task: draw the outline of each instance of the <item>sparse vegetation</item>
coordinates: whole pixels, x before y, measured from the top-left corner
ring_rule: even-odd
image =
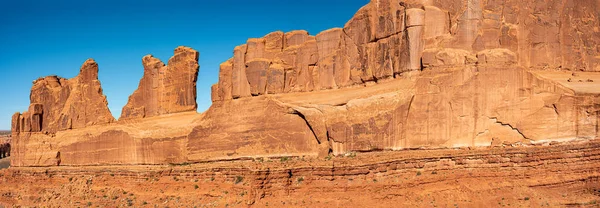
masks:
[[[242,182],[244,178],[241,176],[236,176],[235,179],[234,183],[237,184],[241,183]]]
[[[421,171],[417,171],[416,175],[419,176],[422,174]]]
[[[297,180],[298,185],[299,184],[304,181],[304,177],[298,177]]]
[[[332,159],[332,155],[327,155],[325,158],[325,160],[331,160]]]
[[[280,158],[280,162],[283,162],[281,163],[288,161],[290,158],[286,156]]]
[[[524,200],[527,201],[531,198],[528,197],[525,197]]]
[[[347,157],[354,158],[356,157],[356,152],[349,152],[348,154],[347,152]]]
[[[170,166],[187,166],[191,165],[191,164],[187,162],[182,162],[184,163],[169,163]]]
[[[432,172],[430,173],[434,175],[438,173],[436,171],[432,171]]]
[[[198,189],[200,187],[198,185],[194,185],[194,189]]]

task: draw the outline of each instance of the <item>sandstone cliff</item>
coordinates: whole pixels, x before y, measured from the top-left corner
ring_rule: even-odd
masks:
[[[174,56],[170,58],[167,66],[161,61],[151,55],[144,56],[142,60],[144,68],[144,75],[140,81],[138,89],[130,96],[127,104],[123,107],[121,119],[143,118],[172,113],[191,111],[196,111],[197,106],[196,101],[196,82],[199,68],[198,63],[199,53],[191,48],[185,47],[177,47],[174,52]]]
[[[524,68],[543,69],[564,69],[574,71],[600,71],[600,31],[598,24],[599,1],[569,1],[561,0],[543,1],[481,0],[457,1],[419,1],[377,0],[365,5],[343,27],[324,31],[312,37],[306,31],[274,32],[260,38],[250,38],[246,44],[236,47],[233,58],[222,65],[218,84],[213,87],[214,101],[269,94],[315,91],[342,88],[347,86],[380,81],[395,77],[407,71],[422,69],[424,65],[445,65],[474,63],[476,54],[483,51],[495,49],[507,49],[505,53],[514,54],[514,61]],[[456,60],[457,56],[464,56],[467,60]]]
[[[15,136],[20,134],[20,132],[37,132],[54,133],[62,130],[83,128],[87,126],[109,123],[115,121],[107,106],[106,97],[102,94],[102,90],[98,76],[98,64],[92,59],[88,59],[81,68],[79,75],[71,79],[66,79],[55,76],[49,76],[35,80],[31,89],[29,110],[23,113],[15,113],[12,118],[12,131]]]
[[[420,1],[378,0],[365,5],[341,28],[334,28],[312,36],[305,31],[273,32],[261,38],[252,38],[234,49],[233,57],[220,65],[218,82],[211,87],[213,104],[205,113],[187,112],[195,110],[195,87],[198,53],[188,48],[178,48],[167,66],[151,56],[143,57],[144,74],[139,87],[124,108],[123,119],[115,124],[80,128],[61,128],[54,134],[24,131],[14,138],[12,164],[18,166],[190,163],[263,157],[339,155],[359,151],[401,150],[421,148],[451,148],[485,146],[529,146],[558,141],[590,140],[598,137],[600,104],[599,41],[599,1],[534,1],[486,1],[482,0]],[[55,121],[58,117],[46,118],[46,103],[40,108],[33,99],[29,112],[13,117],[13,128],[18,129],[37,122],[37,115],[43,115],[42,131],[45,123]],[[69,115],[87,112],[86,108],[77,107]]]

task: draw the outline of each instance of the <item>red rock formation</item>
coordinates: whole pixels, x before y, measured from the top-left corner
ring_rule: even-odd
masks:
[[[255,73],[254,70],[247,71],[245,64],[256,58],[264,58],[263,62],[283,67],[285,71],[284,78],[278,76],[262,78],[272,81],[266,83],[280,84],[279,79],[284,79],[284,92],[304,92],[338,88],[396,77],[404,72],[422,69],[422,61],[425,51],[446,50],[446,54],[460,51],[448,51],[449,47],[475,54],[487,50],[502,48],[516,53],[515,60],[522,66],[527,68],[548,69],[565,68],[570,70],[593,71],[600,71],[600,47],[596,43],[600,42],[600,29],[591,22],[598,14],[599,2],[590,0],[575,3],[562,0],[552,0],[546,4],[538,1],[516,2],[511,0],[495,1],[486,1],[476,0],[465,2],[456,0],[448,1],[412,1],[386,0],[371,2],[360,9],[344,27],[325,31],[316,36],[316,50],[310,41],[314,39],[305,31],[293,31],[288,33],[274,32],[262,38],[250,38],[247,44],[237,49],[235,58],[245,61],[238,62],[236,76],[239,80],[233,80],[233,86],[245,86],[247,73]],[[230,90],[229,86],[220,86],[216,90],[223,94],[228,94]],[[246,93],[242,96],[232,96],[236,98],[264,93]],[[273,89],[269,94],[282,93]],[[223,100],[229,100],[229,96],[221,96]],[[221,75],[220,79],[230,79]]]
[[[60,78],[56,76],[52,76],[41,78],[33,82],[30,99],[31,103],[28,111],[22,114],[16,113],[11,120],[13,121],[12,128],[14,133],[23,132],[45,132],[52,133],[63,130],[82,128],[93,125],[109,123],[115,121],[107,106],[106,98],[102,93],[102,89],[98,77],[98,65],[94,60],[88,59],[81,68],[79,75],[71,79]]]
[[[198,62],[199,53],[191,48],[185,47],[177,47],[174,52],[174,56],[170,58],[167,67],[158,59],[150,55],[143,57],[142,62],[144,66],[144,74],[136,91],[130,96],[127,104],[123,107],[122,114],[120,119],[125,119],[142,118],[174,113],[189,111],[196,111],[197,106],[196,101],[196,83],[199,67]]]
[[[151,56],[144,57],[145,75],[124,110],[124,118],[140,118],[186,111],[190,112],[59,132],[55,135],[35,134],[21,134],[15,138],[13,166],[70,165],[106,164],[158,164],[230,160],[253,157],[312,156],[360,151],[394,150],[418,148],[446,148],[505,145],[533,145],[555,141],[587,140],[597,138],[600,114],[600,74],[593,71],[599,51],[587,44],[572,45],[540,32],[542,28],[550,30],[561,29],[561,36],[577,34],[586,42],[593,43],[599,39],[591,17],[598,17],[597,2],[589,2],[586,8],[572,8],[576,3],[554,0],[549,1],[552,7],[529,1],[521,3],[507,1],[418,1],[381,0],[372,2],[360,9],[344,27],[327,30],[311,37],[306,31],[274,32],[260,38],[254,38],[235,48],[233,57],[220,65],[219,82],[211,87],[213,104],[204,114],[194,113],[195,77],[197,70],[197,52],[180,47],[167,66]],[[45,129],[47,115],[55,112],[43,102],[32,99],[31,111],[13,117],[13,128],[27,131]],[[562,25],[555,25],[557,20],[572,20],[564,16],[573,17],[574,25],[581,24],[587,31],[572,30]],[[45,82],[59,87],[64,80],[56,78]],[[581,66],[584,72],[574,73],[563,69]],[[543,60],[533,56],[534,52],[542,54]],[[564,70],[543,70],[559,66]],[[43,104],[41,112],[37,104]]]
[[[256,207],[271,207],[275,204],[287,206],[328,207],[332,204],[342,207],[419,207],[423,206],[496,207],[500,205],[520,207],[540,206],[561,207],[568,205],[595,205],[598,193],[591,190],[600,188],[598,182],[600,162],[597,158],[600,153],[600,141],[591,141],[568,144],[556,143],[551,145],[531,147],[472,148],[429,150],[415,150],[361,154],[353,153],[345,156],[310,159],[303,157],[261,158],[222,162],[179,165],[62,167],[32,168],[11,167],[0,171],[3,176],[0,192],[5,194],[0,199],[2,206],[46,207],[81,206],[82,202],[102,207],[114,206],[115,201],[136,205],[157,204],[172,207],[191,207],[214,203]],[[168,187],[170,197],[165,197],[162,192]],[[125,191],[133,197],[123,195]]]

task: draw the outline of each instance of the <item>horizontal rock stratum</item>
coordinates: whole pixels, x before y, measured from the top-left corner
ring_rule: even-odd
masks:
[[[178,47],[167,65],[150,55],[143,58],[144,75],[137,90],[131,95],[119,121],[115,121],[109,111],[97,77],[98,66],[92,59],[85,62],[78,76],[69,80],[56,77],[45,77],[34,82],[29,110],[13,115],[12,166],[57,166],[162,164],[244,159],[258,157],[322,156],[368,151],[518,145],[526,146],[559,141],[588,140],[597,138],[600,106],[600,2],[593,0],[572,1],[564,0],[534,1],[433,0],[425,1],[377,0],[365,5],[341,28],[330,29],[313,36],[304,31],[272,32],[261,38],[253,38],[233,49],[233,57],[220,65],[218,82],[211,87],[213,104],[205,113],[196,113],[196,84],[198,73],[198,52],[186,47]]]

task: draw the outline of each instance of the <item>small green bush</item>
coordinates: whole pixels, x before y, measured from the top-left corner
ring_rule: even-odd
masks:
[[[244,178],[241,176],[236,176],[235,179],[235,184],[241,183],[242,182]]]

